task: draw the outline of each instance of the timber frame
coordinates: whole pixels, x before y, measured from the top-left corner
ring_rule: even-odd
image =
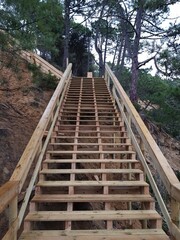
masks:
[[[180,215],[180,185],[179,181],[162,153],[150,134],[148,130],[117,79],[107,64],[106,66],[105,77],[108,87],[114,98],[115,103],[119,109],[123,120],[127,128],[128,134],[132,141],[139,159],[141,162],[160,207],[166,221],[168,227],[171,234],[176,240],[180,239],[179,221]],[[9,181],[0,188],[0,213],[9,208],[8,214],[9,224],[9,228],[2,240],[10,240],[8,239],[16,240],[18,232],[24,219],[27,206],[36,181],[46,148],[56,122],[63,98],[72,74],[72,64],[69,64],[66,70],[62,76],[58,73],[61,79],[47,107],[34,132],[24,152]],[[154,165],[158,171],[161,179],[166,187],[171,199],[171,216],[169,213],[165,205],[154,180],[151,172],[147,164],[145,154],[145,149],[146,149]],[[22,191],[25,191],[25,195],[20,209],[18,209],[18,198]],[[30,177],[29,185],[25,186],[28,177]],[[34,165],[33,172],[31,176],[28,175],[31,170]],[[138,133],[138,139],[135,133]]]

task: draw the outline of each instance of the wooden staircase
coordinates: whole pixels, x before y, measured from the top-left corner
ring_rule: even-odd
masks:
[[[139,160],[124,123],[113,99],[103,78],[92,78],[94,77],[81,78],[73,77],[69,83],[59,113],[57,120],[51,135],[50,139],[35,188],[35,194],[31,200],[28,213],[24,220],[24,230],[19,239],[22,240],[32,239],[41,240],[54,240],[58,239],[63,240],[135,240],[165,240],[169,238],[162,229],[162,219],[155,209],[155,203],[149,192],[149,186],[146,182],[143,166]]]

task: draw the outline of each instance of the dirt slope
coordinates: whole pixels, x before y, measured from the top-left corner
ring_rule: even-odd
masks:
[[[0,97],[0,164],[1,168],[0,179],[0,185],[7,181],[11,175],[20,157],[32,134],[52,94],[52,90],[50,91],[43,91],[35,86],[32,82],[32,73],[28,69],[28,65],[25,61],[15,57],[11,55],[0,52]]]

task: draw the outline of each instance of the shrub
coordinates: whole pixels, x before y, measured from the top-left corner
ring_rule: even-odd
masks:
[[[39,67],[34,64],[28,64],[28,69],[32,72],[33,76],[33,81],[34,83],[37,87],[42,89],[45,90],[55,89],[57,85],[57,78],[49,73],[49,74],[42,73],[40,69],[40,67]]]

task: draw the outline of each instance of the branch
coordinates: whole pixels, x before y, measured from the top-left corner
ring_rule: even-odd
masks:
[[[0,29],[5,31],[18,30],[19,30],[24,27],[38,22],[39,20],[44,19],[46,18],[44,17],[37,19],[30,22],[25,23],[19,26],[20,27],[12,28],[5,28],[0,26]]]
[[[154,62],[155,66],[160,73],[166,76],[170,76],[171,74],[172,73],[165,72],[158,67],[157,61],[155,57],[154,58]]]
[[[99,66],[99,64],[93,55],[93,58],[96,64]]]
[[[153,59],[154,59],[157,54],[157,52],[155,55],[148,59],[140,63],[138,63],[138,68],[143,67],[141,66],[146,65],[146,63],[147,63]]]

